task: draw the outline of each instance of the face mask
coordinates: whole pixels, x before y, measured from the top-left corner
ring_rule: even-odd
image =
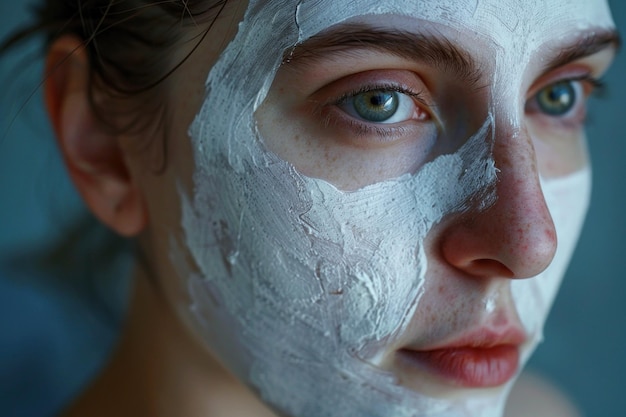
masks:
[[[485,211],[498,200],[498,173],[492,153],[498,121],[511,105],[520,103],[513,86],[521,84],[522,73],[513,62],[528,62],[536,47],[552,37],[548,23],[535,23],[526,16],[544,9],[530,4],[461,1],[453,5],[439,1],[368,1],[340,2],[330,1],[303,1],[286,6],[284,1],[252,1],[237,35],[208,76],[206,101],[189,130],[196,163],[193,196],[181,190],[185,243],[175,245],[172,256],[187,284],[192,302],[189,311],[196,330],[217,357],[281,415],[300,417],[370,416],[499,417],[511,382],[489,389],[438,389],[425,374],[422,391],[411,388],[388,365],[394,350],[411,338],[414,317],[422,313],[428,281],[445,279],[431,275],[425,243],[430,231],[448,216]],[[422,20],[478,33],[494,42],[493,91],[491,102],[483,122],[455,152],[439,155],[416,171],[346,192],[323,180],[304,176],[292,165],[269,151],[256,125],[255,112],[266,96],[283,58],[296,45],[329,28],[350,20],[386,19],[390,15],[415,24]],[[520,351],[523,363],[541,338],[541,330],[578,235],[588,200],[589,171],[585,169],[563,178],[545,180],[541,185],[558,234],[559,248],[551,266],[535,279],[511,281],[510,292],[514,306],[529,338]],[[548,16],[569,16],[579,26],[612,25],[605,3],[562,2],[546,7]],[[499,302],[499,293],[483,295],[479,308],[488,316]],[[196,267],[185,268],[180,251],[188,252]],[[509,113],[509,124],[520,125],[515,112]],[[442,316],[451,307],[440,305]]]

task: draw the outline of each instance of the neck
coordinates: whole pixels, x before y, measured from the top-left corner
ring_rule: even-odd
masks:
[[[121,336],[120,342],[108,366],[96,380],[66,413],[65,417],[90,416],[142,416],[159,417],[163,416],[198,417],[274,417],[248,390],[217,363],[210,355],[189,333],[174,315],[171,308],[160,295],[156,286],[151,284],[144,273],[138,272],[135,278],[135,288],[127,322]]]

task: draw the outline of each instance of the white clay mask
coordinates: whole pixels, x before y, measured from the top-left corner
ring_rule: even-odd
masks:
[[[574,246],[586,210],[590,185],[588,168],[541,183],[560,243],[553,263],[537,277],[525,280],[502,279],[497,291],[463,293],[451,277],[437,274],[442,269],[428,241],[432,229],[456,216],[480,215],[499,201],[499,165],[492,152],[502,130],[519,131],[526,69],[545,42],[568,35],[569,31],[555,33],[554,22],[569,28],[612,27],[611,16],[604,1],[516,1],[358,0],[252,1],[237,35],[209,74],[206,99],[190,130],[196,167],[193,195],[181,190],[184,238],[173,251],[174,263],[184,264],[181,253],[189,254],[197,271],[189,274],[187,265],[181,267],[193,303],[188,310],[196,330],[220,361],[281,415],[293,417],[500,417],[513,379],[493,387],[477,388],[453,386],[426,372],[415,374],[415,382],[396,372],[395,352],[409,343],[428,345],[489,320],[501,310],[517,315],[527,337],[520,349],[521,363],[527,358],[541,338],[543,324]],[[347,192],[322,179],[303,175],[295,165],[270,151],[272,139],[261,134],[254,114],[266,97],[283,59],[295,46],[324,31],[350,20],[381,25],[402,24],[404,30],[419,31],[421,21],[489,41],[488,93],[475,128],[461,134],[461,144],[452,152],[437,155],[413,171],[372,183]],[[447,294],[461,295],[449,303],[430,300],[438,285]]]

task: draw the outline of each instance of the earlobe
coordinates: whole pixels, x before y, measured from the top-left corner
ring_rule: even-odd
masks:
[[[94,112],[89,96],[90,80],[88,59],[81,40],[76,37],[68,35],[58,39],[51,45],[46,62],[45,101],[61,152],[71,178],[92,213],[105,224],[118,233],[125,236],[134,236],[143,230],[147,221],[147,213],[143,197],[132,176],[125,153],[119,142],[120,138],[104,125]]]

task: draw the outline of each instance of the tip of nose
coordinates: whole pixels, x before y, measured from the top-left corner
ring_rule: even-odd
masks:
[[[511,269],[514,273],[514,278],[529,278],[537,275],[544,271],[551,263],[556,253],[557,245],[557,240],[556,233],[553,227],[547,227],[542,231],[538,231],[542,235],[532,234],[524,236],[524,244],[519,246],[520,254],[515,260],[511,260]]]
[[[483,233],[479,230],[461,228],[447,235],[442,245],[443,255],[447,262],[470,276],[484,278],[497,278],[521,279],[534,277],[544,271],[551,263],[556,252],[557,242],[555,230],[551,221],[543,224],[539,222],[519,228],[506,228],[496,233],[492,230],[488,233]]]

